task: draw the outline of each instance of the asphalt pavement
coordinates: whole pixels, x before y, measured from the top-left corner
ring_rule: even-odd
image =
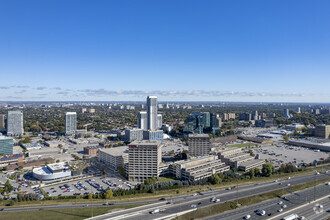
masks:
[[[172,203],[160,208],[159,212],[154,214],[150,214],[149,208],[143,211],[133,212],[126,210],[127,215],[120,217],[111,215],[112,213],[107,214],[102,217],[98,218],[98,220],[103,219],[111,219],[114,217],[117,219],[127,219],[131,220],[136,219],[142,219],[146,220],[157,219],[165,219],[170,216],[174,216],[172,214],[184,212],[192,209],[209,206],[215,204],[210,199],[214,197],[218,199],[222,202],[234,200],[237,198],[242,198],[283,188],[285,191],[288,187],[287,184],[290,184],[291,186],[313,181],[316,180],[328,178],[330,176],[323,174],[318,175],[312,174],[314,175],[309,175],[297,177],[293,177],[290,179],[282,179],[282,180],[243,186],[229,190],[224,189],[212,191],[202,192],[202,194],[194,195],[187,195],[169,198],[166,200]],[[242,219],[242,216],[239,218]]]

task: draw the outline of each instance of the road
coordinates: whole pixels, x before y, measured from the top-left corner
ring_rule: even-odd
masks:
[[[207,218],[207,220],[215,220],[219,219],[226,220],[234,220],[243,219],[243,217],[247,215],[251,215],[251,219],[266,219],[270,220],[272,219],[276,220],[293,213],[306,217],[308,220],[313,219],[321,220],[325,218],[330,215],[330,213],[325,211],[330,210],[330,186],[323,184],[315,187],[315,196],[316,200],[323,197],[321,200],[314,203],[314,187],[298,192],[285,196],[285,199],[281,198],[267,201],[265,202],[231,211],[221,214]],[[313,209],[316,204],[323,204],[323,212],[319,214],[315,213]],[[265,216],[256,215],[255,210],[261,210],[265,210],[266,214]],[[282,208],[284,204],[288,207]],[[284,210],[281,212],[277,212],[281,209]],[[283,204],[279,204],[280,201]],[[270,212],[272,214],[269,216]]]
[[[253,195],[271,191],[279,189],[286,189],[288,182],[291,186],[322,179],[329,178],[329,176],[325,174],[315,175],[307,175],[298,177],[294,177],[289,180],[287,179],[280,180],[277,182],[274,181],[251,185],[240,186],[237,193],[236,189],[229,190],[223,189],[214,191],[210,191],[202,193],[202,195],[191,195],[179,196],[171,198],[166,198],[173,203],[171,204],[162,204],[157,207],[161,212],[153,214],[148,213],[153,209],[138,210],[140,211],[133,210],[133,211],[126,210],[127,215],[120,217],[112,213],[111,213],[91,219],[99,220],[116,218],[117,219],[127,219],[131,220],[136,219],[142,219],[146,220],[150,219],[168,219],[174,215],[178,213],[185,212],[197,208],[209,206],[215,204],[209,200],[210,198],[215,197],[221,200],[221,202],[228,201],[237,199],[236,197],[240,198],[247,197]]]

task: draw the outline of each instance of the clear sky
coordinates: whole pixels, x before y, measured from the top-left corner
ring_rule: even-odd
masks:
[[[79,100],[102,101],[131,100],[144,101],[147,95],[157,95],[160,101],[247,101],[292,102],[330,102],[330,1],[326,0],[172,0],[103,0],[28,0],[0,0],[0,100],[20,101],[25,100],[56,101]]]

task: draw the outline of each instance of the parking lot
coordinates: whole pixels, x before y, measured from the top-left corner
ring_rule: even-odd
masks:
[[[107,178],[99,177],[93,177],[91,178],[83,179],[64,183],[46,187],[42,189],[50,196],[58,196],[81,195],[85,195],[92,194],[101,193],[108,189],[114,190],[121,189],[129,189],[134,187],[121,179],[114,177],[105,177]]]
[[[7,178],[17,172],[15,170],[14,172],[10,172],[6,174],[0,174],[0,183],[3,184],[8,180],[10,184],[14,187],[14,191],[13,191],[8,195],[7,196],[14,199],[17,197],[17,192],[22,192],[23,194],[36,193],[38,194],[39,192],[35,190],[22,179],[22,175],[18,175],[18,181]],[[5,194],[1,194],[3,195],[0,195],[0,198],[3,198]]]
[[[259,154],[261,159],[266,159],[271,162],[277,167],[285,163],[291,163],[294,165],[298,165],[302,163],[310,163],[314,161],[315,160],[321,160],[321,158],[327,158],[329,157],[328,153],[322,152],[320,152],[313,150],[301,147],[290,146],[285,144],[277,143],[276,145],[272,146],[273,145],[268,145],[264,147],[258,148],[254,148],[253,150],[255,154]]]
[[[169,152],[173,151],[174,153],[178,153],[179,151],[188,150],[188,146],[187,146],[180,141],[166,140],[165,139],[162,147],[162,153],[163,155],[167,155]]]

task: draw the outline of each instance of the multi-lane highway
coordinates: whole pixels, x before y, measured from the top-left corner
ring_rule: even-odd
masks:
[[[243,219],[244,216],[250,215],[252,219],[280,219],[285,216],[295,213],[308,219],[314,218],[320,220],[324,217],[329,216],[330,213],[326,211],[330,209],[330,185],[322,184],[314,188],[314,187],[299,192],[293,193],[289,193],[284,199],[282,198],[272,200],[246,207],[207,218],[207,220],[216,220],[220,219],[225,220],[234,220]],[[257,210],[265,210],[265,216],[258,215],[255,211]],[[316,204],[323,205],[322,211],[320,208],[314,211]],[[315,196],[316,202],[314,202],[314,192]]]
[[[101,216],[92,218],[96,220],[109,219],[117,218],[115,219],[136,219],[138,218],[147,220],[150,219],[168,219],[179,213],[183,213],[197,208],[209,206],[215,204],[211,200],[212,196],[220,200],[220,202],[235,200],[238,196],[238,198],[247,197],[253,195],[280,189],[286,190],[288,187],[288,183],[291,186],[322,179],[327,179],[330,177],[326,174],[322,174],[318,175],[309,175],[297,177],[294,177],[290,179],[284,179],[276,181],[261,183],[252,185],[248,185],[242,186],[237,190],[237,188],[229,190],[224,189],[212,191],[205,192],[201,194],[195,195],[188,195],[175,197],[166,199],[172,203],[166,205],[167,201],[161,203],[155,208],[150,208],[142,209],[137,211],[135,210],[131,211],[126,209],[126,215],[120,217],[115,213],[111,213]],[[154,214],[150,214],[150,211],[154,210],[159,208],[160,212]]]
[[[221,202],[233,200],[244,197],[280,189],[286,190],[288,188],[287,184],[290,184],[291,186],[301,184],[307,182],[311,182],[315,180],[327,179],[329,178],[328,174],[322,174],[318,175],[309,175],[294,177],[290,179],[282,179],[277,181],[265,182],[257,184],[240,186],[238,189],[234,188],[230,190],[223,189],[217,190],[208,190],[199,194],[178,196],[169,198],[165,201],[153,200],[133,202],[118,203],[113,206],[128,205],[133,205],[151,203],[145,206],[138,207],[115,212],[92,218],[97,220],[106,219],[135,219],[139,218],[148,220],[149,219],[167,219],[179,214],[191,211],[197,208],[213,205],[215,203],[210,201],[210,198],[215,197],[221,200]],[[6,208],[2,211],[22,211],[44,209],[73,208],[76,207],[88,207],[89,208],[103,206],[99,203],[89,204],[71,204],[48,206],[21,207],[15,208]],[[160,213],[150,214],[149,212],[155,209],[159,209]],[[166,203],[171,202],[171,205]]]

